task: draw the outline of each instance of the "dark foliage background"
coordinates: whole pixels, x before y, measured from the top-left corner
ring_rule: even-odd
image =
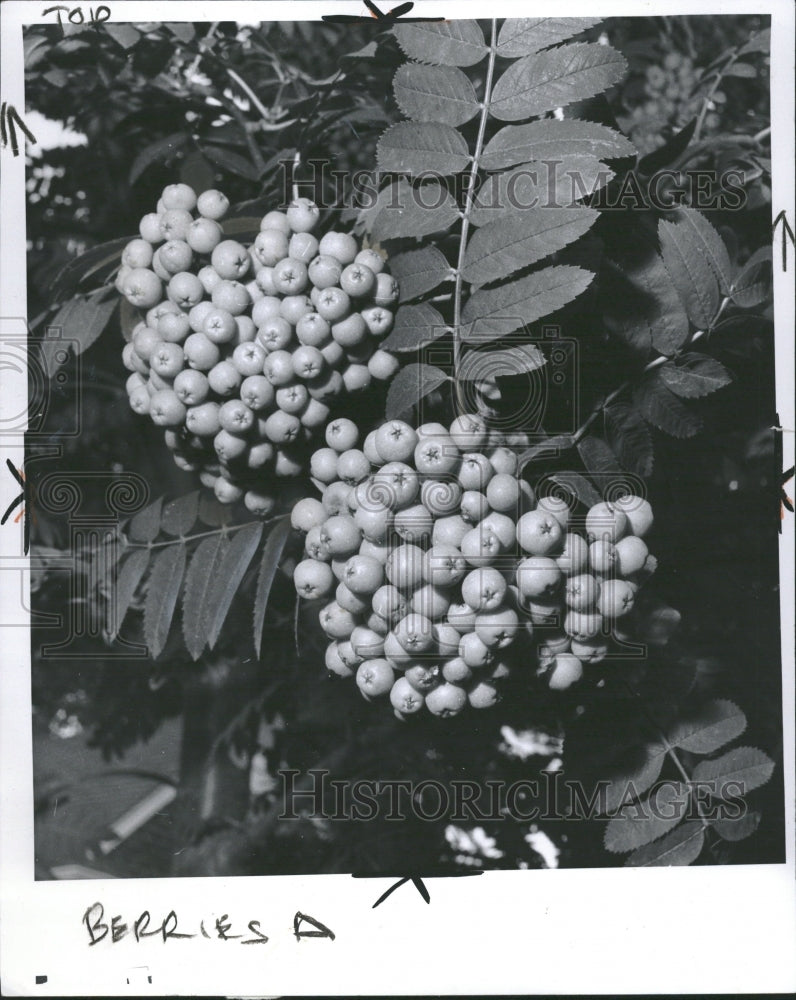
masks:
[[[324,676],[320,638],[308,620],[295,625],[288,562],[276,581],[267,623],[269,645],[260,663],[239,637],[249,615],[235,609],[216,649],[193,663],[179,642],[170,642],[158,663],[104,661],[100,639],[84,639],[85,661],[44,660],[35,653],[53,630],[34,629],[33,713],[41,733],[65,717],[77,719],[110,760],[153,734],[169,716],[185,715],[184,786],[206,795],[209,774],[226,784],[228,796],[189,825],[178,874],[451,868],[464,865],[531,868],[541,863],[518,824],[484,824],[503,854],[445,843],[445,824],[276,823],[269,795],[250,800],[245,782],[253,750],[264,728],[274,736],[268,766],[330,767],[336,777],[492,777],[506,780],[528,775],[528,763],[499,749],[502,727],[566,734],[565,767],[598,763],[613,741],[634,737],[640,722],[634,710],[607,708],[598,690],[529,704],[521,692],[484,718],[403,727]],[[117,25],[101,30],[34,26],[25,32],[27,106],[87,136],[86,146],[32,151],[28,172],[28,291],[31,326],[41,327],[76,286],[63,268],[95,246],[136,232],[140,216],[154,205],[164,185],[178,179],[202,189],[220,186],[243,214],[255,215],[285,202],[287,164],[301,153],[295,181],[308,177],[312,158],[324,158],[340,171],[373,170],[377,137],[399,117],[390,82],[403,57],[393,38],[369,27],[291,23],[244,27],[224,23]],[[649,681],[684,686],[698,697],[719,696],[741,704],[750,723],[745,738],[781,761],[777,543],[779,488],[774,436],[773,325],[770,304],[727,327],[713,351],[738,377],[702,407],[705,432],[684,442],[655,432],[655,465],[647,486],[656,511],[657,594],[684,614],[675,650]],[[751,73],[738,66],[713,85],[709,65],[726,49],[740,48],[767,20],[753,16],[612,19],[589,31],[591,40],[603,32],[630,62],[627,79],[607,95],[610,114],[645,155],[659,148],[695,117],[698,125],[685,166],[744,169],[748,201],[744,211],[708,213],[740,263],[770,239],[769,84],[765,54]],[[192,477],[175,469],[155,427],[136,418],[127,405],[119,339],[113,324],[66,372],[81,379],[83,431],[56,461],[35,463],[34,479],[44,471],[140,472],[158,494],[177,496],[194,488]],[[703,863],[779,860],[784,847],[780,769],[752,802],[764,816],[756,837],[738,844],[716,841]],[[39,511],[34,527],[34,596],[37,611],[63,612],[70,600],[65,575],[50,571],[48,560],[69,545],[66,519]],[[602,848],[599,822],[544,825],[569,867],[617,864]],[[616,381],[617,356],[602,342],[585,359],[594,391]],[[351,225],[355,214],[342,205],[327,212],[327,221]],[[56,400],[47,417],[53,432],[63,419]]]

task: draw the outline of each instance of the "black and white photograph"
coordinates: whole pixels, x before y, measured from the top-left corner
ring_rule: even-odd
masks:
[[[677,868],[732,870],[792,865],[792,626],[793,453],[792,402],[781,395],[788,364],[779,294],[796,270],[793,206],[776,193],[793,168],[773,154],[772,135],[792,144],[793,121],[777,117],[771,10],[545,17],[431,16],[330,2],[309,21],[294,2],[295,19],[267,18],[268,4],[209,5],[221,20],[169,20],[168,5],[140,5],[162,19],[125,18],[122,4],[37,11],[22,27],[24,98],[3,96],[3,165],[24,161],[24,228],[15,234],[26,316],[3,309],[3,378],[25,379],[28,411],[2,417],[24,445],[3,455],[3,559],[11,570],[3,606],[23,604],[29,628],[7,629],[30,662],[18,712],[32,768],[29,823],[34,883],[85,882],[82,936],[97,955],[110,942],[104,880],[190,881],[270,876],[355,876],[385,912],[392,892],[423,909],[443,882],[474,892],[493,872],[546,872],[545,893],[571,871]],[[120,936],[171,935],[167,906],[147,906],[147,925],[130,912]],[[316,937],[335,938],[321,915],[303,913]],[[257,920],[233,929],[265,945]],[[13,236],[3,221],[4,265]]]

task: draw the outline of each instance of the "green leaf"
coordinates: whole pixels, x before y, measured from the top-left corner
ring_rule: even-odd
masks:
[[[589,285],[594,276],[591,272],[569,265],[559,265],[545,268],[512,282],[493,289],[476,291],[467,301],[462,312],[462,324],[469,325],[489,321],[492,339],[497,339],[558,310],[581,294]]]
[[[223,504],[217,499],[212,491],[204,490],[200,492],[198,513],[200,521],[212,528],[224,526],[232,522],[232,513],[228,504]]]
[[[614,172],[594,156],[571,155],[562,161],[552,160],[546,163],[524,163],[506,172],[488,175],[471,204],[470,221],[473,226],[484,226],[506,215],[523,214],[540,207],[547,210],[565,208],[605,186],[614,176]]]
[[[420,62],[436,65],[465,66],[475,65],[485,57],[488,51],[481,29],[476,20],[453,20],[442,23],[429,23],[399,24],[392,30],[401,48],[407,56]]]
[[[444,176],[459,173],[466,168],[471,159],[467,143],[461,134],[449,125],[427,122],[420,123],[402,122],[393,126],[381,135],[377,148],[377,157],[379,169],[385,172],[406,173],[413,176],[430,173]]]
[[[602,160],[633,155],[636,151],[632,143],[617,131],[601,124],[573,119],[546,119],[517,126],[507,126],[499,130],[486,145],[481,160],[482,167],[490,171],[503,169],[530,161],[556,160],[574,155],[589,156]]]
[[[258,171],[250,161],[242,156],[230,150],[227,146],[215,145],[206,141],[200,146],[201,150],[208,160],[220,167],[225,171],[243,178],[249,181],[256,181],[260,178]],[[228,233],[225,221],[224,232]]]
[[[390,196],[384,199],[384,204],[376,216],[371,228],[373,238],[379,241],[408,237],[418,238],[449,229],[460,217],[459,208],[451,194],[438,181],[430,181],[413,186],[405,179],[390,188]]]
[[[574,443],[573,434],[563,434],[548,437],[532,445],[518,456],[521,471],[526,464],[541,458],[547,459],[557,457],[562,453],[570,449]]]
[[[189,22],[168,22],[163,25],[168,31],[182,42],[187,43],[191,42],[195,36],[195,27]]]
[[[665,866],[687,866],[697,860],[704,846],[704,829],[700,820],[688,820],[660,839],[636,850],[625,860],[625,866],[632,867]]]
[[[198,659],[205,647],[212,621],[212,610],[209,605],[208,596],[211,592],[225,552],[229,544],[227,536],[220,534],[201,541],[192,558],[188,569],[183,600],[183,613],[182,617],[183,633],[187,650],[194,660]]]
[[[399,301],[403,304],[432,290],[452,275],[451,267],[444,255],[435,246],[428,246],[415,250],[410,250],[390,258],[390,270],[398,282],[400,292]]]
[[[722,75],[731,77],[751,79],[756,78],[758,73],[755,67],[749,63],[736,62],[729,66],[724,70]]]
[[[674,747],[678,747],[692,753],[703,754],[712,753],[742,734],[747,727],[747,720],[742,710],[730,700],[717,699],[708,702],[695,714],[681,718],[667,731],[667,741]]]
[[[256,237],[260,230],[260,218],[255,216],[236,216],[238,217],[225,218],[223,222],[223,227],[224,233],[227,238],[234,237],[239,241],[252,240]]]
[[[769,245],[754,252],[733,282],[730,292],[733,301],[742,308],[752,308],[767,300],[771,294],[772,284],[772,249]]]
[[[398,352],[415,350],[433,342],[449,332],[449,327],[440,313],[426,302],[416,305],[401,305],[396,314],[394,328],[381,345],[384,349]]]
[[[675,360],[667,361],[660,369],[660,376],[665,385],[680,398],[696,398],[703,397],[716,391],[732,382],[732,376],[722,364],[710,356],[690,352],[680,356]]]
[[[597,436],[589,434],[583,437],[576,446],[586,470],[590,475],[599,474],[614,474],[622,471],[622,467],[608,444]]]
[[[535,344],[524,343],[502,350],[469,351],[461,361],[457,376],[460,380],[479,381],[497,378],[516,377],[538,370],[547,363],[544,355]],[[478,337],[471,333],[469,343],[478,342]],[[483,340],[489,341],[488,334]]]
[[[199,492],[198,490],[177,498],[166,504],[163,510],[161,521],[162,530],[167,534],[177,537],[185,536],[196,522],[198,516],[199,502]]]
[[[642,746],[632,746],[623,751],[619,758],[611,767],[610,772],[605,779],[608,783],[606,791],[604,812],[609,815],[615,812],[628,801],[642,796],[657,780],[661,772],[666,755],[665,747],[657,743],[649,743]]]
[[[711,825],[718,835],[724,840],[730,842],[735,842],[745,839],[755,833],[759,826],[762,818],[760,811],[752,811],[733,819],[725,818],[712,820]]]
[[[431,66],[414,63],[406,63],[398,69],[393,80],[393,87],[397,104],[406,117],[422,122],[437,121],[453,126],[459,126],[471,120],[481,109],[472,81],[459,68],[448,66]]]
[[[770,28],[767,28],[751,36],[744,46],[738,52],[739,55],[744,55],[755,52],[769,53],[770,49]]]
[[[160,161],[167,160],[185,146],[190,141],[187,133],[179,131],[163,137],[144,147],[134,160],[131,166],[128,179],[130,184],[134,184],[143,173],[151,166]]]
[[[744,795],[768,782],[774,770],[774,762],[761,750],[748,746],[742,746],[733,749],[718,758],[701,762],[693,769],[692,780],[696,782],[715,782],[715,795],[721,799],[730,794],[735,798],[738,794]]]
[[[694,135],[699,118],[695,115],[682,129],[666,141],[663,145],[642,157],[638,163],[638,172],[649,177],[669,166],[676,162],[681,155],[688,147]]]
[[[422,363],[408,365],[399,371],[391,382],[386,401],[386,419],[394,419],[406,413],[423,398],[448,380],[448,375],[438,367]]]
[[[136,591],[150,562],[151,551],[148,547],[134,550],[120,563],[107,608],[108,615],[107,626],[109,634],[112,639],[118,635]]]
[[[143,318],[138,309],[129,302],[125,297],[120,298],[120,328],[125,341],[130,343],[133,329]]]
[[[503,121],[516,121],[540,115],[566,105],[589,98],[606,90],[624,77],[627,67],[625,58],[610,46],[591,43],[574,43],[527,56],[513,63],[498,80],[494,87],[489,110],[494,117]]]
[[[462,272],[465,280],[478,285],[499,280],[560,250],[585,233],[598,218],[599,213],[590,208],[576,206],[568,208],[540,208],[523,210],[489,223],[474,233],[466,248]]]
[[[141,33],[131,24],[125,23],[109,23],[105,22],[104,27],[107,34],[123,48],[126,50],[131,48],[138,43],[141,37]]]
[[[237,530],[225,552],[214,581],[214,586],[208,596],[208,608],[211,618],[211,624],[208,635],[208,642],[210,649],[214,648],[222,627],[241,582],[260,543],[263,532],[263,523],[253,522]]]
[[[254,604],[253,638],[257,656],[260,657],[263,630],[268,601],[272,586],[283,552],[291,531],[289,517],[285,517],[277,523],[270,533],[264,547],[259,571]]]
[[[166,547],[155,557],[148,583],[148,588],[144,611],[144,638],[151,657],[156,658],[162,651],[167,640],[186,566],[186,546],[182,543]]]
[[[78,297],[66,303],[47,326],[48,331],[59,330],[61,335],[52,339],[46,338],[40,343],[48,377],[52,378],[67,360],[69,352],[64,350],[64,346],[74,350],[77,355],[84,353],[99,337],[107,326],[118,304],[118,297],[114,294],[102,301],[103,297],[108,295],[108,290],[104,288],[87,297]],[[64,341],[72,342],[64,345]]]
[[[729,291],[732,283],[731,277],[733,270],[727,249],[720,235],[704,216],[695,210],[690,208],[681,207],[676,212],[676,218],[691,230],[694,243],[701,248],[700,253],[706,258],[718,281],[721,292],[726,295]]]
[[[652,438],[648,426],[636,409],[625,403],[615,402],[605,409],[604,416],[606,435],[608,443],[624,468],[628,471],[645,478],[652,474],[654,459]]]
[[[592,484],[582,475],[573,471],[565,470],[550,476],[551,480],[570,492],[581,503],[587,507],[592,507],[603,499]]]
[[[572,37],[600,22],[601,18],[575,17],[565,18],[509,18],[505,19],[498,35],[497,54],[502,57],[514,58],[531,54]]]
[[[72,260],[61,269],[53,282],[51,290],[54,301],[58,301],[64,292],[71,291],[101,269],[119,261],[124,248],[134,236],[127,236],[110,241],[94,247]]]
[[[683,439],[692,437],[702,430],[703,424],[698,414],[692,412],[667,387],[660,377],[658,370],[647,373],[634,391],[634,401],[637,408],[646,421],[671,436]]]
[[[621,853],[635,849],[652,842],[677,826],[686,814],[690,790],[682,783],[668,782],[652,788],[650,796],[641,802],[626,805],[608,822],[604,837],[604,848],[613,853]]]
[[[641,642],[660,648],[666,646],[679,627],[681,620],[680,612],[675,609],[656,599],[653,603],[633,615],[634,638]]]
[[[129,524],[129,534],[132,540],[139,542],[153,542],[159,533],[161,524],[161,513],[163,501],[163,497],[158,497],[155,501],[134,515]]]
[[[710,265],[701,250],[701,242],[694,234],[693,230],[684,223],[673,223],[661,220],[658,227],[658,231],[664,265],[670,275],[692,323],[703,329],[708,328],[719,307],[719,291],[717,279]]]

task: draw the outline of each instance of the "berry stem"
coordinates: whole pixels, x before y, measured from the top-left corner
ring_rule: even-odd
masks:
[[[464,194],[464,207],[455,275],[453,329],[453,367],[456,378],[455,391],[457,404],[461,403],[458,377],[461,349],[461,318],[463,277],[462,273],[470,224],[470,217],[489,114],[496,56],[496,18],[491,20],[491,33],[489,55],[484,90],[484,96],[480,114],[479,126],[467,184]]]
[[[204,532],[174,538],[159,542],[147,543],[130,542],[126,538],[126,549],[153,549],[188,543],[205,538],[224,534],[228,535],[250,525],[255,522],[249,521],[234,525],[226,525]],[[288,515],[280,515],[261,522],[265,527],[284,519]]]

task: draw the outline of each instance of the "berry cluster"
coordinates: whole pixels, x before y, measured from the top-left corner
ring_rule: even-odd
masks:
[[[323,497],[302,499],[292,508],[292,527],[306,533],[305,558],[295,567],[294,580],[298,595],[307,599],[335,598],[320,611],[320,624],[330,640],[325,659],[330,672],[354,678],[366,699],[387,696],[400,719],[426,708],[434,715],[454,716],[467,706],[487,708],[499,701],[501,684],[514,665],[532,662],[552,689],[564,689],[582,677],[584,662],[597,663],[607,655],[612,623],[632,610],[635,592],[655,565],[642,538],[653,521],[647,501],[631,496],[592,507],[585,520],[585,537],[572,529],[568,502],[555,497],[536,498],[531,486],[518,475],[518,456],[476,415],[462,415],[448,427],[429,423],[415,429],[401,420],[388,421],[367,435],[359,450],[357,425],[344,418],[328,424],[327,445],[312,455],[311,474]]]
[[[273,479],[301,474],[306,466],[306,447],[317,428],[326,425],[333,397],[367,387],[373,379],[388,380],[398,367],[396,359],[377,345],[392,326],[397,287],[380,254],[360,247],[352,235],[329,231],[319,239],[312,233],[319,221],[319,208],[306,198],[293,201],[285,212],[268,211],[251,247],[225,237],[221,221],[230,207],[225,194],[211,189],[198,196],[184,183],[166,186],[155,212],[141,218],[140,235],[125,247],[115,285],[131,304],[146,312],[123,352],[130,406],[166,429],[166,441],[180,469],[200,472],[200,478],[225,503],[243,498],[249,510],[264,514],[274,507]]]

